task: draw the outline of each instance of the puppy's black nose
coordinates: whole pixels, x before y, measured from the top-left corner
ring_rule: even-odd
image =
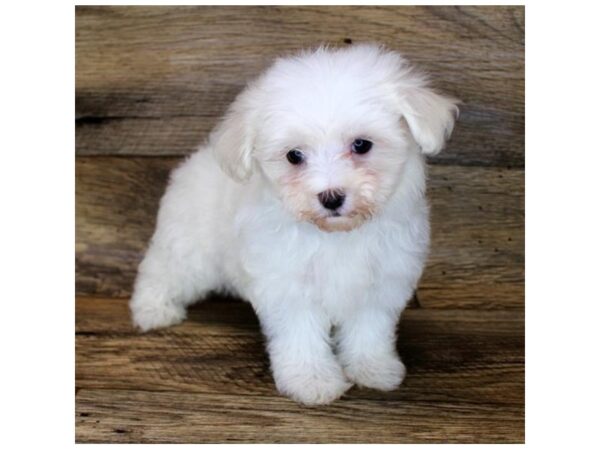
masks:
[[[335,210],[343,205],[345,199],[345,195],[343,191],[334,189],[335,190],[330,190],[324,191],[318,194],[318,198],[321,203],[326,209]]]

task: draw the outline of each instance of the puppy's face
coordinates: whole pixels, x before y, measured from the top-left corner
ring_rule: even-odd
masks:
[[[247,179],[254,170],[260,173],[281,200],[283,206],[299,220],[311,222],[324,231],[349,231],[361,225],[384,207],[402,176],[404,163],[410,152],[436,152],[440,150],[453,125],[456,108],[454,101],[440,96],[426,88],[422,77],[412,71],[399,55],[373,46],[359,46],[341,50],[320,50],[277,61],[274,66],[242,93],[230,109],[224,121],[211,137],[213,148],[224,169],[236,179]]]
[[[402,127],[398,116],[366,98],[357,97],[355,89],[344,92],[329,91],[329,99],[326,92],[320,92],[296,86],[291,92],[283,93],[277,102],[277,111],[263,116],[261,132],[257,137],[255,160],[258,167],[279,195],[284,207],[300,220],[309,221],[324,231],[348,231],[357,227],[378,212],[392,193],[399,179],[403,163],[409,146],[410,138]]]

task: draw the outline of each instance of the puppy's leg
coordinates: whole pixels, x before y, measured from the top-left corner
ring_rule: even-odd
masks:
[[[209,268],[198,267],[186,259],[173,254],[172,250],[166,249],[152,243],[140,265],[130,305],[134,325],[143,331],[174,325],[184,320],[186,316],[186,307],[211,289],[206,276]]]
[[[404,378],[406,370],[404,365],[399,358],[396,351],[396,335],[395,331],[399,313],[393,310],[388,310],[371,305],[358,309],[340,325],[336,335],[338,357],[348,378],[359,385],[385,391],[394,390],[400,385]]]
[[[297,401],[309,405],[330,403],[341,396],[352,385],[346,379],[342,370],[332,351],[329,334],[331,324],[323,311],[307,308],[299,308],[290,302],[291,308],[282,307],[281,302],[273,307],[261,307],[258,312],[262,327],[267,339],[271,365],[276,385],[279,391]]]

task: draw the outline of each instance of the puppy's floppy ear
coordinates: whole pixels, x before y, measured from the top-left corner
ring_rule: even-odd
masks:
[[[243,182],[248,180],[252,174],[253,162],[252,156],[256,131],[254,127],[255,104],[254,97],[254,88],[249,86],[242,92],[230,106],[222,120],[210,135],[210,145],[214,155],[222,169],[235,180]]]
[[[446,141],[450,136],[459,113],[458,105],[461,101],[438,94],[428,86],[423,76],[413,74],[409,79],[403,79],[399,88],[400,98],[400,110],[408,125],[412,135],[424,154],[436,155],[444,146]]]

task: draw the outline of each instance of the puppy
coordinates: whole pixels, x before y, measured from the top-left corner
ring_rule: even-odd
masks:
[[[134,324],[144,331],[181,322],[186,317],[186,307],[212,290],[227,290],[249,301],[258,315],[267,343],[275,383],[280,392],[303,404],[326,404],[338,398],[354,384],[386,391],[398,388],[406,372],[396,350],[396,324],[419,281],[427,255],[429,240],[428,206],[425,195],[426,167],[424,156],[439,153],[452,130],[458,112],[457,101],[430,90],[424,76],[413,69],[401,55],[374,45],[359,45],[341,49],[321,48],[280,59],[241,92],[204,145],[173,172],[159,210],[156,230],[140,267],[130,305]]]

